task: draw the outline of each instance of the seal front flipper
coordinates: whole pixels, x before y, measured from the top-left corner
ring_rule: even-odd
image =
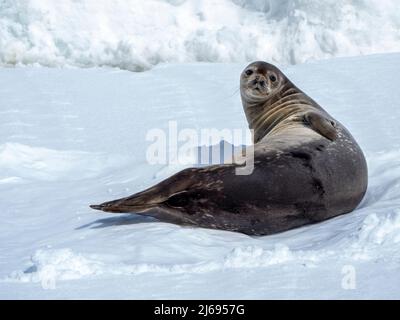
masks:
[[[337,138],[337,134],[336,125],[334,121],[321,114],[320,113],[311,111],[312,112],[307,112],[303,117],[303,119],[304,123],[308,125],[315,131],[326,138],[332,141],[336,140]]]

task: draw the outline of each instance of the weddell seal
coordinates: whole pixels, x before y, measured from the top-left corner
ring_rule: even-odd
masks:
[[[165,222],[240,232],[251,235],[267,235],[322,221],[354,210],[363,198],[367,188],[367,165],[361,149],[346,128],[328,114],[325,110],[298,88],[276,67],[265,62],[253,62],[242,72],[240,80],[241,98],[250,129],[254,129],[254,171],[248,175],[236,175],[235,170],[240,164],[236,163],[186,169],[146,190],[125,198],[90,207],[108,212],[127,213],[135,213],[151,216]]]

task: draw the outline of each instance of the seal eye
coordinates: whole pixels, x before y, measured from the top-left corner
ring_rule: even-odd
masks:
[[[248,77],[249,76],[253,74],[253,71],[249,69],[250,70],[246,70],[245,73]]]
[[[277,79],[275,75],[270,75],[269,78],[272,82],[275,82]]]

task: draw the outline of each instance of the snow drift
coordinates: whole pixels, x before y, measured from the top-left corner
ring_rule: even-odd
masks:
[[[197,61],[220,62],[243,62],[260,59],[282,64],[293,64],[324,58],[396,51],[400,51],[400,2],[396,0],[369,0],[363,1],[341,0],[314,1],[304,0],[202,0],[114,0],[0,0],[0,65],[37,64],[54,67],[69,65],[82,67],[109,66],[136,71],[145,69],[162,62],[192,62]]]

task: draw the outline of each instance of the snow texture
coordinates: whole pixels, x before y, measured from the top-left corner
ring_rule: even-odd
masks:
[[[342,0],[171,0],[0,0],[0,65],[33,64],[55,67],[70,65],[81,67],[108,66],[137,71],[145,70],[161,62],[245,62],[253,60],[266,60],[284,65],[341,56],[349,56],[400,51],[400,2],[396,0],[366,0],[362,1]]]
[[[356,211],[318,224],[267,237],[251,237],[237,233],[178,226],[135,215],[112,215],[91,210],[87,205],[132,194],[164,179],[185,166],[149,165],[146,161],[146,132],[153,128],[167,129],[169,120],[177,120],[180,128],[245,128],[247,124],[242,109],[238,92],[238,76],[245,64],[163,64],[141,74],[109,68],[78,69],[74,68],[60,69],[37,67],[0,68],[0,252],[0,298],[224,298],[320,298],[400,298],[400,127],[397,122],[400,117],[400,53],[351,58],[344,58],[284,67],[284,71],[295,83],[323,106],[350,130],[365,152],[369,168],[369,187],[365,198]],[[190,1],[176,1],[171,5],[161,2],[160,6],[176,10],[189,7]],[[71,56],[57,56],[64,62],[78,61]],[[43,55],[48,63],[54,57]],[[63,19],[55,19],[56,23],[62,23]],[[348,283],[348,273],[353,276]]]

